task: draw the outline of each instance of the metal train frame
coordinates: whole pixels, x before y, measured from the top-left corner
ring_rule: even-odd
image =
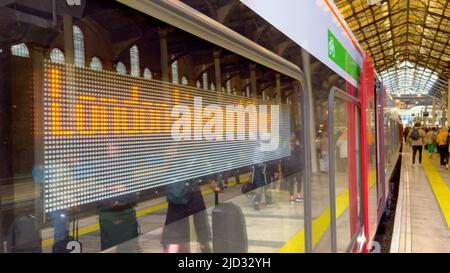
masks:
[[[360,156],[351,153],[347,164],[351,174],[349,186],[350,202],[355,204],[349,206],[352,221],[351,226],[355,235],[347,251],[352,252],[369,252],[375,237],[378,226],[390,195],[389,183],[401,144],[401,124],[395,110],[394,103],[376,73],[369,55],[361,50],[360,46],[349,33],[351,32],[327,0],[323,0],[346,32],[351,42],[363,56],[364,65],[360,74],[360,90],[351,87],[347,88],[347,92],[336,89],[330,91],[329,104],[332,104],[335,97],[343,99],[358,110],[352,111],[351,118],[359,116],[360,123],[348,124],[348,129],[354,137],[353,141],[354,145],[360,145]],[[307,90],[307,86],[304,72],[293,63],[265,49],[232,31],[223,28],[221,24],[205,16],[199,16],[191,11],[187,6],[170,1],[134,1],[120,0],[118,1],[174,26],[276,71],[297,80],[302,90]],[[304,209],[305,217],[305,252],[313,252],[311,202],[311,183],[304,183],[305,201]],[[329,174],[331,214],[330,218],[331,240],[331,252],[337,252],[336,241],[336,202],[333,182],[334,177]],[[311,142],[311,132],[304,130],[303,134],[305,163],[303,177],[304,181],[311,181],[311,147],[306,144]],[[304,128],[311,128],[309,119],[311,95],[306,92],[301,92],[301,100],[303,104],[300,109],[303,119]],[[393,134],[388,146],[385,137],[389,132]],[[371,186],[375,183],[376,195],[370,194]],[[362,204],[362,213],[358,216],[358,204],[359,200]],[[332,159],[328,162],[330,171],[334,168],[334,163]],[[395,163],[386,166],[386,159]],[[329,118],[328,126],[332,125],[333,120]],[[358,217],[362,217],[362,222],[358,225]],[[329,140],[333,137],[329,129]],[[389,157],[387,155],[387,149],[391,150]],[[330,153],[334,146],[330,145]],[[359,134],[360,142],[356,139]],[[355,152],[358,148],[352,147]]]
[[[347,165],[349,175],[348,180],[348,203],[350,224],[352,237],[346,252],[369,252],[373,244],[379,223],[390,197],[389,181],[394,169],[401,143],[401,125],[395,110],[395,105],[376,73],[369,55],[362,51],[351,35],[347,36],[363,57],[363,65],[359,80],[359,88],[348,85],[344,91],[334,86],[329,92],[328,102],[328,128],[334,128],[333,106],[336,100],[344,101],[347,105],[349,141],[349,155]],[[224,49],[290,78],[297,82],[295,90],[299,90],[301,101],[299,112],[301,113],[303,130],[302,134],[304,165],[303,177],[305,198],[304,207],[304,236],[305,252],[314,252],[311,180],[313,175],[311,163],[313,150],[310,144],[313,143],[310,120],[312,95],[304,72],[297,65],[224,26],[218,22],[197,12],[181,1],[149,0],[116,0],[122,4],[207,41],[217,47]],[[331,239],[331,252],[337,252],[337,201],[334,175],[328,175],[330,212],[329,224]],[[328,130],[329,154],[333,154],[335,150],[333,130]],[[324,0],[348,35],[349,31],[328,1]],[[329,173],[333,174],[335,167],[334,157],[330,157],[328,164]]]

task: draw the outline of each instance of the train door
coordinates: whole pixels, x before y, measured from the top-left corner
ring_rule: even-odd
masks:
[[[357,197],[360,196],[360,183],[361,179],[360,174],[360,138],[359,129],[359,100],[355,97],[337,87],[333,87],[330,92],[328,103],[328,112],[329,174],[331,229],[331,243],[333,252],[345,252],[352,251],[361,226],[361,199]]]
[[[364,216],[364,230],[363,237],[367,244],[369,243],[375,235],[377,223],[378,194],[377,179],[377,159],[376,140],[377,136],[376,131],[377,109],[374,89],[375,83],[374,66],[369,56],[365,51],[364,58],[364,67],[361,80],[361,113],[362,161],[362,193]]]
[[[384,153],[384,128],[383,124],[384,120],[384,116],[383,112],[384,106],[384,96],[382,86],[380,81],[376,80],[375,88],[376,110],[377,108],[376,117],[376,130],[377,134],[376,143],[377,150],[376,152],[378,169],[377,170],[377,205],[378,213],[377,211],[378,222],[381,218],[381,215],[383,207],[382,205],[384,201],[385,181],[385,163],[383,155]]]

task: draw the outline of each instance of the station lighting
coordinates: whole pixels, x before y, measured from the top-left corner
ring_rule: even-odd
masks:
[[[371,5],[380,5],[381,4],[381,0],[368,0],[368,4]]]

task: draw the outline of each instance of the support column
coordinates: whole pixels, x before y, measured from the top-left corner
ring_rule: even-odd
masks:
[[[436,100],[435,97],[432,97],[432,118],[431,116],[432,120],[431,118],[432,122],[432,125],[434,128],[436,120],[435,115]]]
[[[257,98],[258,93],[257,89],[256,74],[256,65],[255,63],[251,63],[250,66],[250,84],[251,90],[250,88],[251,93],[251,97],[253,98]]]
[[[280,73],[276,73],[276,82],[275,89],[276,97],[276,101],[279,105],[281,102],[281,77]]]
[[[38,173],[40,171],[43,175],[44,169],[44,113],[43,109],[44,101],[43,95],[44,61],[45,51],[46,49],[38,45],[31,45],[30,55],[32,60],[33,70],[33,85],[34,123],[34,167]],[[45,222],[44,203],[43,205],[44,195],[43,181],[34,180],[36,201],[35,202],[35,215],[38,225],[40,226]]]
[[[294,80],[293,84],[294,88],[293,87],[292,102],[292,106],[294,121],[293,123],[295,127],[293,128],[296,130],[301,129],[299,128],[300,124],[300,99],[300,87],[298,82]]]
[[[446,119],[447,113],[446,115],[446,110],[444,107],[442,110],[441,121],[441,122],[440,126],[442,127],[446,126]]]
[[[2,158],[2,162],[0,165],[0,186],[11,184],[13,183],[12,179],[13,175],[13,166],[12,145],[13,141],[12,136],[13,128],[12,119],[11,72],[11,58],[10,45],[6,45],[1,49],[0,56],[0,132],[0,158]],[[6,212],[2,211],[2,203],[0,198],[0,253],[3,252],[3,233],[7,232],[3,230],[3,226],[9,227],[15,217],[15,210],[10,211],[8,216]],[[14,196],[14,187],[12,187],[13,190],[11,194]]]
[[[448,84],[447,101],[447,114],[446,118],[447,116],[446,122],[447,120],[447,125],[450,125],[449,123],[450,117],[450,79],[449,77]]]
[[[306,86],[307,90],[304,90],[308,93],[309,101],[309,105],[305,105],[305,107],[309,107],[309,115],[310,129],[309,127],[310,135],[311,157],[311,169],[312,173],[318,173],[317,158],[317,152],[315,140],[316,138],[316,128],[314,112],[314,98],[312,92],[312,85],[310,67],[310,56],[308,52],[302,49],[302,59],[303,65],[306,81]]]
[[[161,28],[157,30],[159,35],[160,41],[160,54],[161,64],[160,62],[161,68],[161,81],[165,82],[169,82],[169,72],[168,53],[168,49],[167,36],[168,30],[165,28]]]
[[[220,60],[221,50],[219,49],[214,49],[213,53],[214,61],[215,80],[215,85],[217,94],[222,92],[222,84],[221,69],[221,65]]]
[[[237,89],[237,95],[244,96],[245,94],[245,88],[243,88],[242,79],[240,74],[239,73],[236,77]]]
[[[73,20],[71,16],[69,15],[64,15],[63,21],[64,27],[64,49],[65,59],[66,63],[73,65],[74,63],[75,58],[74,51],[74,47],[73,26]]]

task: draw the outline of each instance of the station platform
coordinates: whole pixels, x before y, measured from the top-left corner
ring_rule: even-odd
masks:
[[[220,202],[233,202],[241,208],[245,217],[248,237],[248,252],[255,253],[277,252],[284,253],[304,253],[304,208],[302,201],[293,205],[289,203],[289,192],[283,188],[281,181],[275,181],[270,188],[274,205],[265,207],[263,198],[261,210],[254,210],[252,196],[241,194],[242,185],[250,181],[250,173],[241,173],[240,178],[241,184],[237,184],[233,176],[228,179],[228,186],[220,196]],[[168,206],[165,196],[139,202],[135,208],[140,228],[140,236],[137,238],[103,251],[107,253],[159,253],[165,251],[160,243]],[[330,233],[328,173],[320,173],[313,176],[311,181],[313,203],[312,214],[314,239],[313,244],[313,251],[321,253],[331,251],[330,246],[331,237]],[[84,253],[96,253],[101,252],[100,243],[101,238],[98,214],[82,216],[79,220],[79,239],[82,243]],[[339,234],[347,234],[348,224],[348,197],[347,178],[346,173],[336,173],[336,198],[338,207],[337,216],[337,228]],[[210,226],[212,222],[212,210],[214,206],[214,193],[205,185],[201,187]],[[54,229],[50,226],[41,229],[43,252],[48,253],[52,252]],[[191,232],[191,252],[200,252],[200,247],[196,240],[192,218],[190,216]],[[340,236],[338,243],[338,252],[345,252],[347,244],[352,239],[347,236]],[[31,195],[30,199],[33,200],[33,191],[24,187],[20,192],[21,196]],[[15,192],[16,196],[19,192],[16,188]]]
[[[404,144],[404,151],[402,157],[401,172],[399,184],[399,191],[390,251],[392,253],[450,253],[450,171],[440,167],[439,158],[439,154],[435,153],[431,159],[424,150],[422,157],[422,164],[418,164],[418,154],[416,157],[416,161],[414,165],[412,163],[412,148]]]
[[[240,180],[242,184],[236,184],[233,177],[228,180],[228,187],[220,196],[221,200],[235,203],[242,209],[246,219],[248,238],[249,252],[278,252],[283,249],[286,243],[294,238],[298,239],[298,234],[303,228],[303,202],[290,205],[288,192],[279,189],[279,182],[275,182],[271,190],[274,206],[264,206],[259,210],[254,210],[251,195],[240,194],[242,185],[250,180],[250,173],[241,174]],[[168,204],[165,197],[161,197],[140,203],[135,207],[141,232],[139,237],[103,251],[105,253],[159,253],[164,251],[161,241],[164,221],[166,217]],[[93,253],[102,252],[100,248],[100,231],[98,215],[94,215],[79,220],[79,233],[84,253]],[[205,202],[209,223],[213,222],[211,217],[214,206],[214,195],[211,189],[206,185],[201,187],[203,197]],[[41,230],[43,240],[42,244],[44,252],[50,253],[53,242],[53,227]],[[196,240],[192,215],[189,220],[191,233],[190,240],[190,251],[194,253],[200,252],[200,246]]]

